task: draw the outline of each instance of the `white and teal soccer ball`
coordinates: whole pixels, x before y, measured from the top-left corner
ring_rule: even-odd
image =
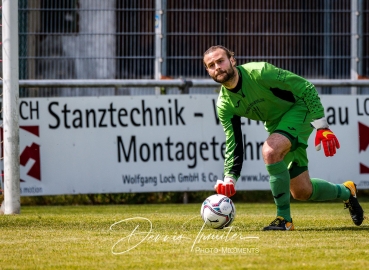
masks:
[[[218,194],[215,194],[208,197],[202,204],[200,213],[202,218],[206,225],[212,228],[217,229],[222,229],[231,225],[235,218],[236,212],[235,206],[231,199],[226,196]]]

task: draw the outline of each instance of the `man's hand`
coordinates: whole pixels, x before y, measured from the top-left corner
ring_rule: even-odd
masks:
[[[338,140],[334,133],[329,129],[329,126],[325,117],[322,118],[314,120],[311,124],[317,131],[315,139],[315,147],[318,152],[321,148],[321,144],[323,144],[323,146],[324,152],[327,157],[332,156],[336,153],[336,149],[340,149],[340,145]]]
[[[230,197],[234,195],[236,193],[235,186],[236,181],[233,179],[229,177],[225,177],[224,180],[217,180],[217,182],[215,186],[214,187],[215,191],[219,194],[226,195],[224,196]]]
[[[329,129],[327,128],[323,128],[325,129],[318,129],[316,133],[315,142],[315,147],[318,152],[321,148],[321,144],[323,144],[323,146],[324,152],[326,157],[332,156],[336,153],[336,149],[340,149],[340,145],[338,140],[334,133]]]

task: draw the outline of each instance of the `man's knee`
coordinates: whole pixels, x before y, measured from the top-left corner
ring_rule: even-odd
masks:
[[[281,161],[288,152],[291,146],[289,139],[282,135],[277,133],[272,133],[268,138],[263,145],[262,152],[263,158],[265,163],[268,164],[272,164]]]
[[[270,160],[268,159],[274,158],[279,155],[281,154],[276,151],[277,150],[270,147],[264,143],[262,150],[262,155],[265,161],[266,160]]]

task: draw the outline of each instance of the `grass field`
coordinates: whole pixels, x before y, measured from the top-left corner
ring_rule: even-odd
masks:
[[[259,230],[274,218],[275,205],[268,203],[246,204],[236,203],[237,215],[232,228],[228,230],[215,230],[208,228],[202,229],[202,222],[199,214],[200,204],[180,204],[93,206],[65,206],[23,207],[21,215],[11,216],[0,216],[0,269],[285,269],[369,269],[369,221],[365,220],[362,226],[358,227],[353,224],[347,210],[343,210],[343,203],[296,203],[292,205],[294,222],[296,230],[289,232],[264,232]],[[369,202],[364,202],[362,207],[369,210]]]

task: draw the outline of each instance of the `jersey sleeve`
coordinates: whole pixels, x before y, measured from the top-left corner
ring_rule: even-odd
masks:
[[[230,114],[231,110],[227,110],[224,106],[225,105],[218,102],[217,107],[218,116],[224,130],[226,138],[225,160],[224,163],[224,176],[229,176],[237,181],[240,175],[242,169],[243,159],[243,145],[242,141],[241,120],[240,116]]]
[[[278,68],[271,64],[266,63],[261,71],[260,81],[259,83],[263,84],[269,88],[271,88],[290,91],[295,96],[302,99],[306,105],[313,119],[318,119],[324,117],[324,109],[317,91],[316,90],[314,85],[307,80],[302,77],[295,74],[289,71]]]

